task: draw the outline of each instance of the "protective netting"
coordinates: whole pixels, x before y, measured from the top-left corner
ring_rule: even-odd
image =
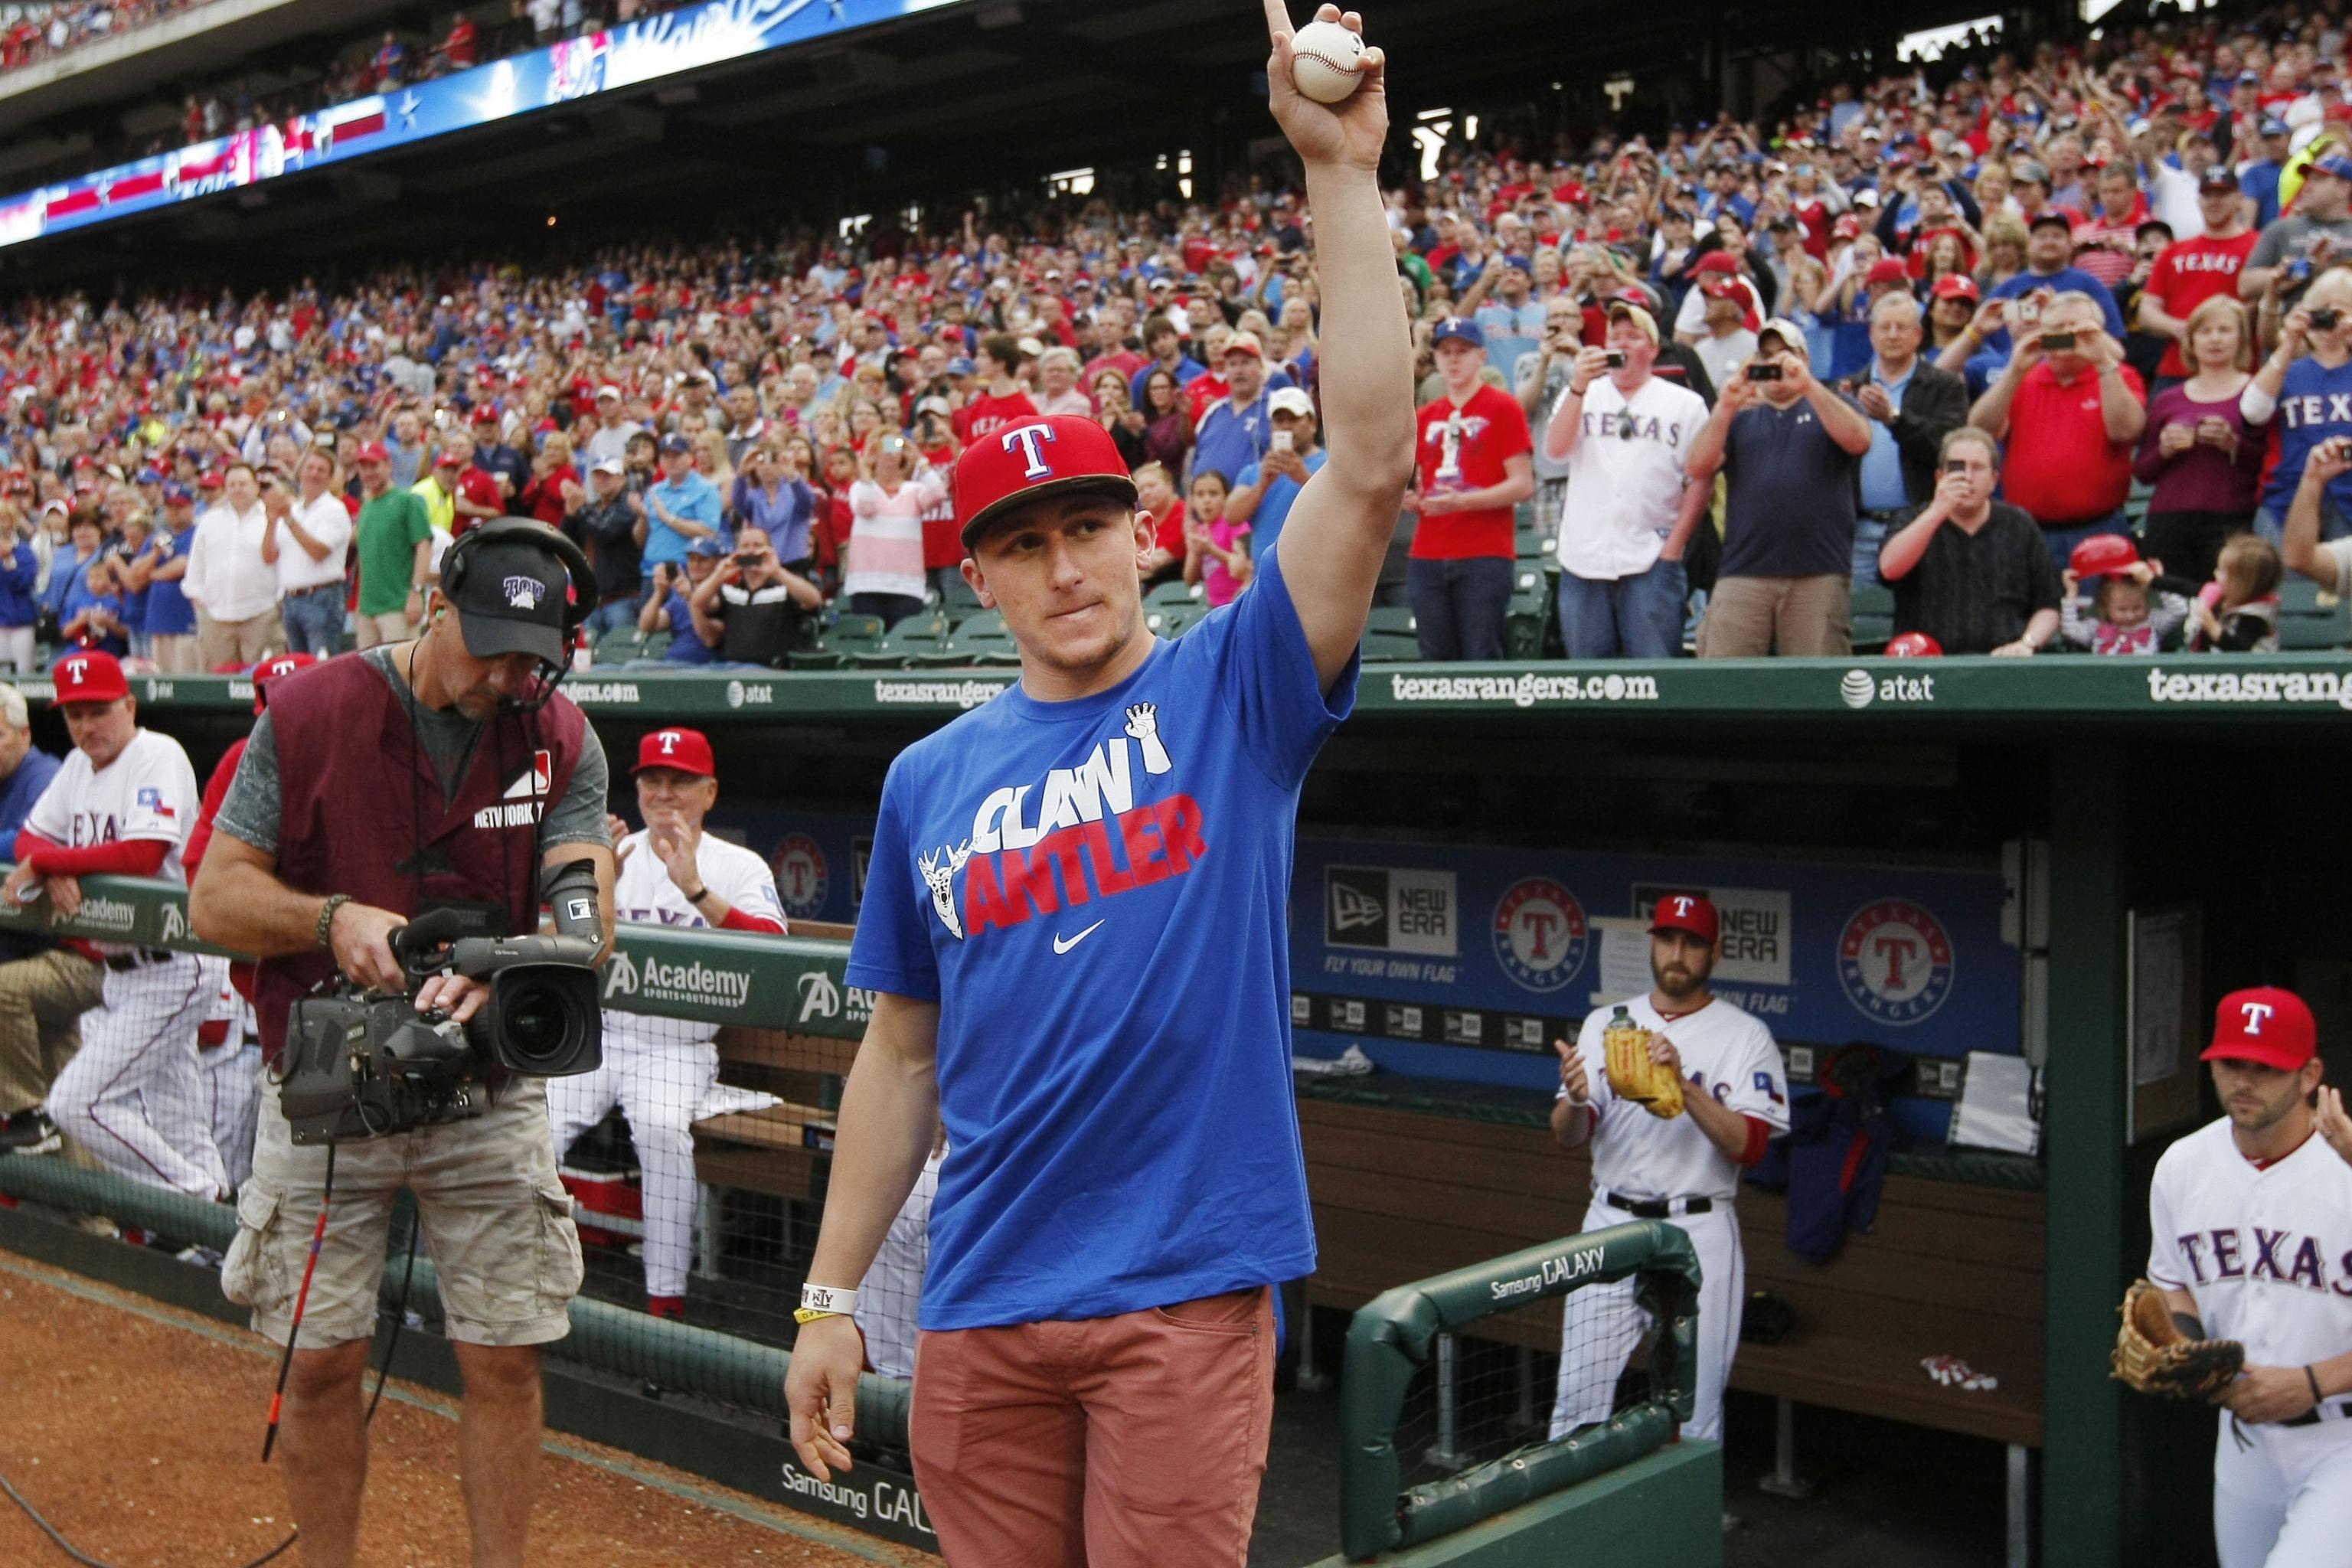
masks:
[[[1634,1282],[1628,1280],[1583,1286],[1565,1296],[1486,1323],[1494,1338],[1461,1333],[1438,1335],[1429,1358],[1408,1383],[1394,1439],[1403,1489],[1440,1480],[1652,1400],[1656,1392],[1649,1369],[1649,1351],[1655,1331],[1649,1316],[1634,1300]]]

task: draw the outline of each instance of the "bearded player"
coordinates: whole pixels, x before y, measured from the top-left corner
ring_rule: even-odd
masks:
[[[2213,1041],[2204,1053],[2225,1116],[2175,1142],[2158,1163],[2149,1196],[2153,1243],[2147,1269],[2187,1338],[2237,1341],[2246,1365],[2221,1396],[2212,1481],[2214,1529],[2220,1568],[2340,1568],[2352,1552],[2352,1168],[2319,1136],[2313,1102],[2322,1074],[2312,1013],[2294,993],[2265,987],[2231,993],[2218,1006]]]
[[[1297,94],[1282,0],[1267,0],[1272,110],[1301,159],[1317,234],[1328,461],[1306,485],[1251,591],[1170,644],[1144,629],[1139,584],[1156,531],[1115,445],[1092,419],[1033,416],[991,432],[960,456],[951,486],[968,584],[1006,619],[1022,656],[1019,684],[899,754],[886,782],[847,980],[877,997],[840,1110],[833,1179],[786,1384],[795,1450],[818,1478],[846,1466],[860,1358],[855,1290],[922,1169],[941,1121],[952,1152],[940,1169],[921,1305],[909,1437],[926,1506],[950,1568],[1205,1568],[1244,1561],[1272,1418],[1273,1283],[1312,1272],[1316,1254],[1289,1067],[1287,903],[1299,786],[1322,742],[1352,706],[1360,637],[1413,451],[1410,347],[1376,174],[1388,128],[1380,51],[1367,50],[1361,89],[1330,107]]]
[[[1719,916],[1711,900],[1674,893],[1659,899],[1650,930],[1654,990],[1622,1004],[1633,1022],[1651,1032],[1651,1058],[1684,1079],[1684,1114],[1664,1120],[1612,1090],[1605,1072],[1604,1032],[1612,1008],[1595,1008],[1585,1019],[1576,1046],[1556,1041],[1561,1080],[1550,1122],[1564,1149],[1592,1142],[1592,1194],[1583,1228],[1593,1230],[1638,1219],[1666,1220],[1689,1235],[1701,1264],[1697,1384],[1689,1437],[1720,1439],[1722,1396],[1736,1351],[1744,1292],[1744,1260],[1733,1204],[1741,1173],[1761,1160],[1769,1141],[1790,1128],[1783,1061],[1767,1026],[1707,988],[1717,957]],[[1581,1289],[1568,1297],[1551,1437],[1610,1415],[1619,1376],[1648,1321],[1628,1280]]]

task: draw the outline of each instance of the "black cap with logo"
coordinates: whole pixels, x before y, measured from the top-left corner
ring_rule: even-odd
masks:
[[[466,548],[461,570],[453,584],[445,565],[443,592],[459,613],[465,647],[478,658],[491,658],[523,652],[559,667],[564,664],[567,651],[563,629],[571,577],[556,551],[524,539],[502,537]]]

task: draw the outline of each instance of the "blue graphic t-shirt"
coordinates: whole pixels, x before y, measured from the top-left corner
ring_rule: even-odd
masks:
[[[1291,1081],[1286,916],[1300,784],[1322,742],[1352,705],[1358,670],[1351,662],[1326,698],[1276,559],[1267,559],[1253,586],[1110,690],[1069,702],[1038,702],[1015,687],[899,754],[886,783],[847,977],[852,985],[940,1004],[936,1073],[950,1148],[930,1221],[930,1256],[919,1321],[929,1331],[1108,1316],[1310,1274],[1315,1245]]]

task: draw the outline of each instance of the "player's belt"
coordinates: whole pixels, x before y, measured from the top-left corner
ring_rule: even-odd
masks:
[[[1601,1202],[1642,1218],[1657,1219],[1709,1213],[1715,1205],[1715,1200],[1706,1195],[1675,1199],[1635,1199],[1603,1189],[1597,1194]]]
[[[164,949],[140,949],[131,952],[107,955],[103,961],[107,969],[117,972],[128,972],[151,964],[169,962],[173,956],[173,951]]]
[[[2342,1404],[2325,1402],[2297,1416],[2277,1423],[2282,1426],[2297,1427],[2320,1424],[2324,1420],[2338,1420],[2352,1419],[2352,1410]]]

